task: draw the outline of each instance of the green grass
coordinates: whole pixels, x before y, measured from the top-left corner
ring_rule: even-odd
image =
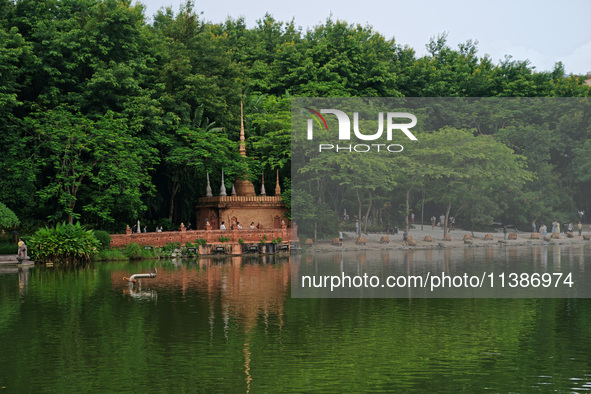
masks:
[[[95,258],[95,261],[113,261],[130,260],[124,253],[123,249],[114,248],[105,249],[100,251]]]

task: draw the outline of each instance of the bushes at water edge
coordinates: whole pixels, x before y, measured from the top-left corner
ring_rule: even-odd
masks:
[[[95,261],[124,261],[129,259],[124,253],[124,249],[114,248],[108,248],[99,251],[99,252],[95,257]]]
[[[85,230],[79,222],[75,224],[65,223],[59,224],[54,228],[45,227],[40,229],[30,238],[29,242],[30,246],[29,250],[32,257],[36,262],[65,263],[85,263],[91,261],[92,257],[97,253],[100,245],[99,241],[96,239],[92,230]]]
[[[17,254],[18,252],[18,245],[14,244],[0,244],[0,255],[5,254]]]
[[[96,239],[100,242],[100,250],[104,250],[109,248],[110,246],[111,241],[111,237],[109,233],[103,230],[94,230],[94,235]]]
[[[145,259],[149,259],[157,257],[157,256],[153,248],[149,247],[143,247],[138,244],[134,243],[129,243],[126,247],[124,253],[130,260]]]

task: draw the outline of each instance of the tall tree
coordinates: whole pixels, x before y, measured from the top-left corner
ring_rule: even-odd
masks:
[[[437,165],[439,169],[428,182],[428,187],[430,198],[442,204],[445,210],[444,237],[448,231],[448,224],[452,206],[456,205],[456,216],[471,205],[478,205],[481,198],[486,198],[487,193],[509,187],[521,187],[524,182],[532,179],[532,174],[526,169],[523,157],[515,155],[512,151],[503,144],[496,141],[490,136],[474,136],[471,132],[447,127],[429,135],[427,138],[423,137],[423,143],[438,152],[432,159]],[[487,200],[485,204],[490,204],[493,200]],[[501,204],[502,200],[495,203]],[[478,211],[471,209],[473,213]]]
[[[154,150],[148,147],[146,143],[131,134],[124,119],[115,119],[112,113],[108,113],[96,121],[75,112],[62,108],[36,113],[34,117],[27,120],[27,126],[30,134],[27,138],[28,142],[35,143],[39,159],[39,163],[44,175],[42,187],[38,193],[42,201],[49,203],[56,209],[50,216],[51,220],[65,219],[71,223],[76,219],[83,219],[87,222],[104,223],[114,223],[117,213],[122,215],[117,217],[124,220],[132,220],[146,208],[141,197],[153,191],[149,173],[157,159]]]

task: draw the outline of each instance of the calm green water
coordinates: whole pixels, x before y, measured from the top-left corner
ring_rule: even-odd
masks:
[[[409,391],[432,392],[484,392],[578,391],[591,390],[591,299],[291,299],[289,258],[244,259],[237,258],[172,264],[168,262],[108,263],[71,271],[41,267],[1,272],[0,283],[0,392],[361,392]],[[158,277],[142,281],[141,288],[130,289],[121,277],[146,271],[158,267]]]

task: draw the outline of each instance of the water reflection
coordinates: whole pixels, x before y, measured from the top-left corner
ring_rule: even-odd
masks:
[[[0,266],[0,275],[15,275],[18,279],[18,293],[21,298],[26,295],[28,287],[30,272],[35,266],[29,265],[24,265],[22,266]]]
[[[487,247],[413,249],[409,250],[336,252],[332,254],[317,254],[292,257],[292,297],[370,297],[385,298],[420,297],[466,298],[477,297],[486,298],[527,297],[531,298],[548,297],[591,297],[591,289],[584,284],[591,282],[591,273],[587,274],[585,270],[586,261],[591,262],[591,245],[555,245],[499,246],[491,244]],[[385,286],[387,278],[405,276],[419,277],[425,283],[430,284],[444,276],[457,277],[459,285],[435,288],[428,286],[413,286],[412,292],[407,285],[404,290],[396,286]],[[557,286],[551,286],[534,281],[534,285],[529,285],[533,274],[539,275],[536,280],[544,274],[557,280],[561,276],[566,282]],[[379,279],[376,286],[367,286],[365,279],[362,285],[348,285],[354,278],[365,277]],[[512,275],[512,283],[508,285],[508,275]],[[464,285],[469,279],[471,286]],[[348,284],[340,287],[341,282]]]
[[[119,291],[131,295],[141,293],[156,294],[160,292],[178,291],[184,296],[194,292],[211,300],[220,299],[225,316],[231,312],[234,316],[239,316],[245,330],[248,331],[254,324],[259,313],[267,314],[273,313],[281,317],[283,301],[288,293],[290,273],[289,257],[275,260],[272,256],[255,261],[240,256],[224,258],[202,258],[193,263],[159,267],[157,277],[152,279],[142,279],[130,290],[128,283],[121,279],[134,273],[126,270],[111,271],[111,285],[114,291]]]
[[[484,391],[581,390],[589,387],[591,343],[591,304],[589,300],[485,299],[361,299],[290,299],[292,267],[295,276],[305,270],[321,273],[327,267],[350,274],[366,271],[420,273],[427,269],[437,273],[454,268],[459,261],[478,267],[494,263],[513,268],[509,255],[538,267],[553,268],[556,251],[551,247],[536,249],[525,247],[511,252],[499,247],[470,250],[414,250],[407,253],[384,251],[291,256],[280,259],[232,257],[175,262],[163,261],[96,265],[90,269],[71,271],[35,269],[25,272],[13,271],[0,277],[0,336],[12,339],[4,342],[0,362],[6,368],[1,383],[13,392],[73,392],[72,382],[91,382],[84,391],[118,392],[138,390],[130,381],[137,376],[151,376],[150,389],[157,392],[200,392],[299,392]],[[581,271],[589,260],[589,248],[562,248],[557,252],[563,267]],[[123,277],[150,270],[156,265],[159,275],[130,289]]]
[[[136,298],[150,298],[156,300],[156,293],[168,293],[178,291],[184,296],[199,294],[207,300],[209,306],[208,317],[210,344],[213,344],[216,321],[222,321],[224,338],[228,341],[232,329],[230,325],[233,318],[238,321],[245,337],[242,346],[246,391],[249,392],[253,378],[250,371],[252,358],[251,343],[252,331],[260,318],[267,330],[271,316],[276,321],[280,333],[284,324],[284,302],[289,293],[290,268],[289,257],[265,256],[258,258],[237,256],[230,257],[201,258],[192,263],[159,268],[157,277],[153,279],[142,279],[136,288],[131,288],[120,278],[132,274],[125,271],[115,271],[111,273],[111,282],[114,290],[122,292]]]
[[[185,296],[189,291],[219,297],[228,313],[236,311],[247,327],[251,326],[259,311],[270,311],[281,314],[281,305],[275,300],[284,298],[292,278],[298,284],[302,273],[318,275],[335,272],[350,275],[374,274],[385,275],[420,275],[425,273],[438,274],[457,271],[458,265],[479,271],[501,269],[509,272],[521,269],[541,273],[565,270],[586,278],[586,258],[591,255],[589,245],[543,245],[524,247],[494,247],[453,249],[449,248],[397,251],[364,251],[298,256],[279,256],[246,257],[242,256],[228,257],[202,258],[189,263],[180,259],[168,261],[160,269],[157,280],[145,279],[131,289],[122,278],[138,272],[122,270],[111,271],[111,288],[136,299],[157,301],[159,291],[179,291]],[[19,296],[26,296],[31,267],[3,267],[0,274],[17,274]],[[290,279],[290,269],[284,269],[282,263],[294,268]],[[59,267],[44,270],[60,272]],[[152,267],[144,267],[147,273]]]

